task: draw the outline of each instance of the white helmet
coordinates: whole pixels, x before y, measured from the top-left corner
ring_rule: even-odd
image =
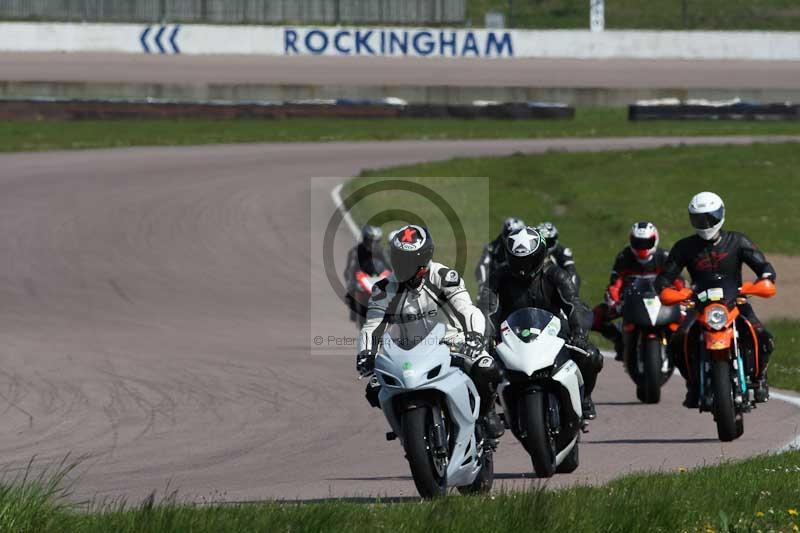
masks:
[[[633,224],[629,236],[630,248],[636,257],[637,261],[644,264],[650,261],[658,247],[659,241],[659,234],[655,225],[652,222],[644,221]]]
[[[702,192],[695,195],[692,199],[688,207],[691,224],[695,229],[698,236],[705,240],[711,240],[717,236],[725,220],[725,208],[722,199],[716,194],[712,192]]]

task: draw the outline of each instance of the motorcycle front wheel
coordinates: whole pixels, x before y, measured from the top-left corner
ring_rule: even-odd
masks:
[[[650,338],[645,338],[641,344],[641,355],[643,362],[643,373],[640,377],[640,383],[638,387],[637,395],[642,402],[646,404],[656,404],[660,402],[661,391],[661,387],[663,379],[661,349],[661,345],[658,339]]]
[[[534,470],[539,477],[547,478],[553,476],[556,471],[556,455],[555,446],[548,420],[546,403],[544,399],[544,392],[539,390],[533,390],[526,393],[522,399],[520,409],[520,418],[523,425],[523,444],[531,458]]]
[[[443,465],[440,458],[435,457],[431,437],[433,424],[432,411],[429,407],[419,407],[406,411],[401,418],[403,437],[403,442],[412,475],[416,487],[421,497],[429,499],[444,496],[447,491],[446,461]]]
[[[733,382],[731,374],[732,370],[730,362],[726,360],[714,360],[712,364],[712,384],[714,396],[714,413],[719,439],[724,442],[734,441],[741,434],[736,426],[741,426],[741,420],[738,424],[734,401]]]

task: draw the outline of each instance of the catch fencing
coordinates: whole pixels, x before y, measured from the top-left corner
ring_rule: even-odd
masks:
[[[0,0],[0,19],[9,20],[84,22],[181,22],[235,24],[324,24],[328,25],[349,24],[459,25],[464,23],[466,16],[466,0]]]

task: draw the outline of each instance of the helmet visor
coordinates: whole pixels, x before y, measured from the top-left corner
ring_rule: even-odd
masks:
[[[427,267],[427,261],[415,253],[404,252],[392,247],[390,259],[392,269],[397,280],[401,282],[405,282],[413,279],[421,268]]]
[[[714,211],[706,213],[690,213],[690,220],[692,225],[695,229],[702,230],[713,228],[724,219],[724,207],[721,207]]]
[[[649,250],[655,247],[657,237],[653,236],[649,238],[645,238],[631,237],[630,242],[632,249],[637,250]]]

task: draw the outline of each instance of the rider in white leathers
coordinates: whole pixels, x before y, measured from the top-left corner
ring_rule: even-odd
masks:
[[[500,372],[493,359],[485,350],[485,319],[482,312],[474,305],[458,272],[432,260],[433,254],[433,241],[427,229],[416,225],[409,225],[400,229],[391,241],[390,257],[393,273],[391,277],[376,283],[367,310],[366,320],[359,336],[359,352],[357,358],[357,370],[362,375],[369,375],[374,367],[374,359],[387,326],[395,324],[401,329],[400,339],[423,339],[438,322],[446,326],[444,341],[453,352],[464,356],[457,359],[472,378],[481,397],[481,415],[489,438],[498,438],[503,432],[503,426],[494,411],[495,388],[500,379]],[[373,405],[377,391],[368,389],[368,397]]]

